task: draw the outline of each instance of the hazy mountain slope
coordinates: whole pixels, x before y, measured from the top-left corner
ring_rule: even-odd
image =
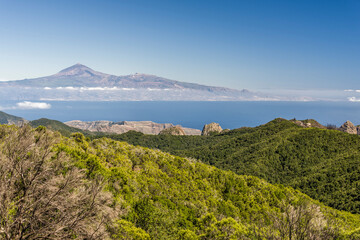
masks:
[[[0,111],[0,124],[7,124],[12,125],[12,124],[20,126],[28,122],[27,120],[23,119],[23,118],[8,114],[4,112]]]
[[[111,137],[115,139],[126,141],[132,144],[161,149],[177,155],[191,157],[223,169],[230,170],[236,173],[256,176],[267,180],[273,183],[279,183],[297,188],[312,197],[334,208],[360,213],[360,191],[358,191],[360,182],[360,137],[334,130],[329,130],[314,128],[302,128],[290,121],[277,119],[264,125],[254,128],[245,128],[233,130],[227,133],[213,136],[151,136],[130,132],[126,134]]]

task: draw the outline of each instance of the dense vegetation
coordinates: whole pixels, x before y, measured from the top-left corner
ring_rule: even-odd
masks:
[[[128,142],[131,144],[160,149],[176,155],[198,159],[205,163],[240,174],[256,176],[273,183],[279,183],[296,188],[331,207],[360,214],[360,136],[352,135],[338,131],[315,128],[302,128],[290,121],[282,119],[276,119],[264,125],[254,128],[240,128],[222,134],[211,136],[160,136],[146,135],[134,132],[130,132],[120,135],[108,136],[114,139]]]
[[[35,129],[0,126],[1,171],[0,196],[2,204],[0,214],[0,238],[9,239],[19,239],[16,234],[34,234],[26,239],[35,239],[43,227],[47,227],[47,235],[41,237],[51,239],[71,234],[72,238],[80,238],[95,239],[91,233],[104,234],[97,238],[127,239],[360,239],[360,216],[332,209],[291,188],[272,184],[253,176],[241,176],[229,171],[224,171],[197,161],[172,155],[156,150],[134,146],[106,138],[96,139],[91,141],[78,132],[69,139],[54,134],[42,127]],[[51,231],[65,214],[61,212],[67,204],[71,208],[65,213],[78,215],[77,227],[72,226],[74,219],[67,216],[67,221],[56,231]],[[95,201],[89,201],[82,193],[90,190]],[[111,193],[111,201],[107,198],[107,194],[97,191],[103,187],[98,182],[103,183],[104,191]],[[11,199],[3,189],[4,185],[9,189],[13,189]],[[91,211],[94,205],[96,210],[111,207],[113,211]],[[48,202],[57,203],[44,212],[43,207],[48,207]],[[16,219],[16,231],[10,227]],[[9,231],[15,237],[6,238]],[[5,166],[16,166],[17,172],[10,167]],[[54,197],[46,198],[47,194]]]

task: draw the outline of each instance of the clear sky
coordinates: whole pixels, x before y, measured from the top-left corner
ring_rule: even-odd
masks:
[[[275,0],[217,0],[177,0],[119,0],[115,1],[97,0],[36,0],[30,1],[0,0],[0,79],[10,80],[36,77],[49,75],[76,63],[81,63],[102,72],[118,75],[141,73],[153,74],[175,80],[236,88],[260,89],[265,88],[289,88],[293,89],[320,88],[339,89],[360,88],[360,0],[289,0],[285,1]]]

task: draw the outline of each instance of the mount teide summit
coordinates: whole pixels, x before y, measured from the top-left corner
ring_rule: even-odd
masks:
[[[153,75],[143,74],[136,74],[121,76],[112,75],[99,72],[81,64],[76,64],[61,71],[54,75],[38,78],[4,82],[0,83],[0,93],[7,95],[10,99],[33,100],[95,100],[99,101],[104,100],[139,100],[148,101],[146,100],[171,101],[186,100],[190,101],[195,100],[211,101],[228,100],[232,101],[245,100],[271,100],[264,96],[245,90],[239,90],[221,87],[216,87],[171,80]],[[12,93],[11,95],[5,93]]]
[[[176,81],[167,79],[153,75],[145,74],[135,74],[122,76],[118,76],[102,73],[94,70],[84,65],[78,63],[61,71],[58,73],[50,76],[38,78],[13,81],[6,82],[5,84],[9,86],[20,86],[43,87],[109,87],[132,88],[141,88],[164,89],[191,89],[207,91],[224,91],[237,92],[238,90],[220,87],[215,87]]]

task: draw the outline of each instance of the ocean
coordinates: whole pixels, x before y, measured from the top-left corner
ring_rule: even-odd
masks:
[[[169,123],[178,124],[186,127],[202,129],[203,125],[208,123],[215,122],[219,123],[222,127],[232,129],[247,126],[252,127],[260,125],[279,117],[287,119],[306,119],[311,118],[316,120],[323,124],[334,124],[339,126],[347,120],[351,121],[355,124],[360,124],[360,102],[246,102],[157,102],[153,101],[149,102],[86,102],[78,101],[74,102],[68,101],[47,101],[49,109],[40,109],[36,108],[30,109],[28,105],[23,106],[14,101],[8,101],[6,102],[0,102],[1,110],[10,114],[22,117],[29,120],[41,118],[47,118],[62,121],[76,120],[89,121],[99,120],[122,121],[143,121],[147,120],[162,123]]]

